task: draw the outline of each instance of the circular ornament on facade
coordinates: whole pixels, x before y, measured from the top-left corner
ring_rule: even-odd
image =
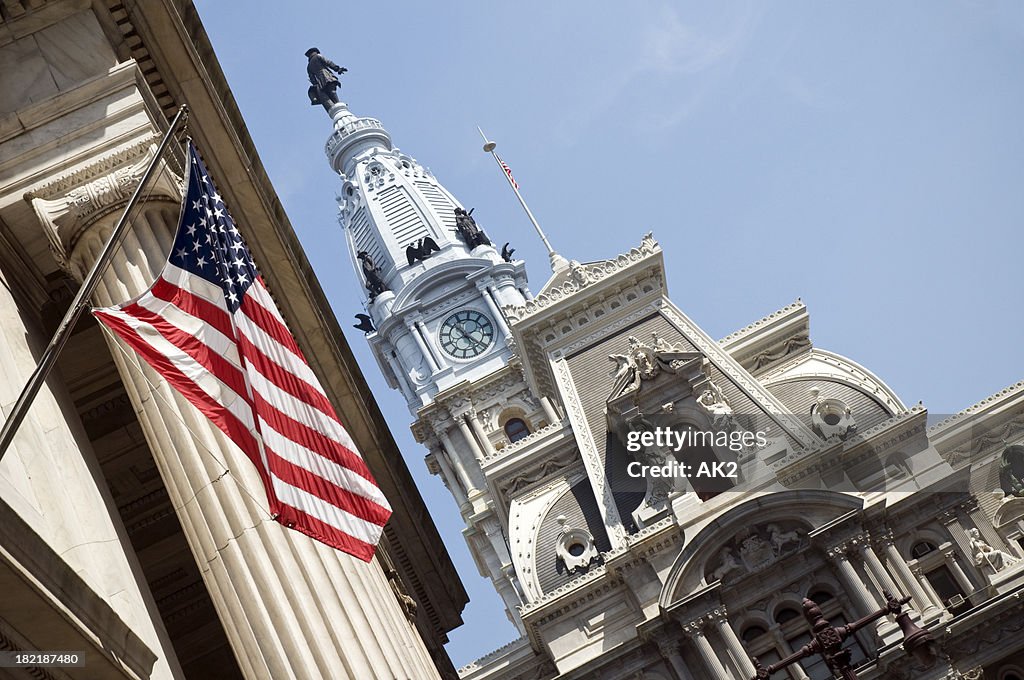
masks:
[[[494,326],[488,316],[476,310],[460,310],[447,317],[441,325],[438,335],[441,346],[447,354],[457,359],[469,359],[479,356],[491,346],[495,335]]]

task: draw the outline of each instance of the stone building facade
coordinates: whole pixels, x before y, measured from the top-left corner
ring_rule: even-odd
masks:
[[[870,369],[811,343],[808,308],[798,301],[720,340],[713,339],[670,300],[665,279],[665,255],[650,233],[629,251],[600,262],[552,260],[554,272],[536,295],[530,294],[521,262],[507,261],[487,242],[469,238],[455,216],[464,208],[417,160],[396,150],[379,120],[355,116],[341,103],[331,110],[335,128],[326,145],[328,161],[342,179],[341,218],[356,268],[367,285],[368,340],[390,385],[405,395],[431,471],[440,475],[461,509],[467,541],[481,574],[492,581],[522,637],[459,671],[465,680],[705,680],[746,679],[756,673],[750,654],[766,665],[788,656],[810,641],[801,605],[809,597],[835,625],[867,616],[885,603],[883,592],[909,597],[913,621],[931,631],[936,662],[924,670],[902,649],[902,629],[888,616],[846,640],[860,678],[1024,678],[1024,456],[1024,383],[1019,383],[953,417],[931,424],[924,405],[908,406]],[[630,447],[631,435],[659,429],[725,436],[674,448],[659,444]],[[735,471],[735,476],[661,478],[630,475],[631,466],[667,464]],[[819,680],[832,676],[819,658],[773,676]],[[438,249],[409,256],[428,237]],[[733,447],[730,436],[752,436]]]
[[[243,226],[257,264],[293,333],[395,510],[376,558],[368,565],[271,522],[257,473],[234,445],[156,375],[86,318],[80,323],[0,467],[0,650],[73,650],[86,653],[84,669],[0,668],[0,679],[243,678],[435,678],[456,676],[443,647],[447,632],[459,624],[467,596],[391,437],[258,158],[197,14],[188,0],[2,0],[0,7],[0,404],[7,415],[85,272],[91,265],[180,104],[191,108],[188,132],[201,151],[236,221]],[[178,144],[160,166],[93,301],[96,305],[122,302],[146,290],[166,260],[181,202],[182,151]]]

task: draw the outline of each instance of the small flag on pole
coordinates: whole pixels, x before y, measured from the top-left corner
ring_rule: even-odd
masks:
[[[136,299],[113,307],[93,309],[93,313],[241,448],[259,472],[275,520],[335,548],[369,561],[392,510],[301,352],[260,277],[251,256],[191,141],[188,150],[188,188],[172,250],[154,286]]]
[[[513,176],[510,168],[503,160],[496,156],[501,166],[508,178],[514,188],[518,190],[519,186]]]

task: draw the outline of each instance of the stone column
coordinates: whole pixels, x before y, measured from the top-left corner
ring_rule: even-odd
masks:
[[[505,338],[511,338],[511,332],[499,307],[496,294],[492,286],[487,286],[483,292],[483,296],[488,307],[495,320]]]
[[[470,411],[467,415],[470,425],[478,440],[483,447],[486,457],[493,456],[496,452],[491,442],[487,436],[481,424],[478,416],[475,411]]]
[[[724,667],[703,631],[705,621],[703,618],[690,622],[682,627],[687,636],[694,644],[706,668],[710,673],[711,678],[728,678],[729,674]]]
[[[553,405],[547,396],[542,396],[539,400],[546,417],[551,424],[560,422],[560,419],[555,410]]]
[[[940,519],[946,527],[959,550],[960,554],[972,559],[971,542],[957,509],[940,514]],[[974,593],[975,589],[968,573],[958,564],[956,568],[966,579],[967,587],[962,586],[966,594]],[[956,559],[947,555],[947,562],[955,563]],[[953,564],[949,565],[953,570]]]
[[[418,323],[412,322],[408,322],[407,327],[421,353],[427,361],[433,373],[439,372],[441,367],[426,343],[423,336],[421,335]]]
[[[665,635],[655,640],[661,655],[669,664],[675,676],[675,680],[694,680],[693,676],[686,666],[681,654],[681,642],[677,639]]]
[[[446,430],[438,430],[437,434],[443,445],[449,461],[454,468],[457,475],[463,486],[466,490],[467,496],[472,497],[477,491],[476,487],[460,456]]]
[[[876,610],[878,605],[868,590],[854,567],[850,562],[846,554],[847,544],[842,544],[828,550],[827,554],[836,566],[837,571],[847,593],[856,603],[858,610],[858,616],[865,616]]]
[[[434,454],[442,480],[453,496],[459,506],[461,507],[467,502],[466,490],[452,468],[446,452],[441,450],[439,446],[432,447]]]
[[[913,603],[925,619],[930,618],[938,614],[938,610],[911,571],[909,567],[893,541],[893,536],[891,532],[886,532],[881,539],[890,567],[894,569],[901,583],[905,588],[906,592],[912,596]]]
[[[449,366],[440,352],[436,352],[430,343],[430,335],[424,323],[417,320],[415,326],[418,332],[418,336],[421,340],[428,354],[441,371]]]
[[[974,592],[974,586],[967,575],[962,568],[957,559],[957,551],[954,547],[943,552],[946,563],[958,584],[964,592],[965,599],[970,597]]]
[[[945,609],[945,604],[932,585],[924,573],[923,569],[918,562],[913,565],[908,565],[924,591],[928,594],[928,597],[938,609]]]
[[[408,622],[377,559],[368,564],[273,522],[256,468],[226,436],[146,364],[107,335],[112,354],[184,532],[244,676],[256,680],[271,678],[286,680],[331,678],[409,677],[438,678],[437,671],[414,627]],[[143,292],[154,280],[164,264],[177,218],[177,205],[145,203],[95,294],[95,303],[115,305]],[[79,214],[72,234],[79,234],[69,258],[74,271],[83,272],[91,266],[119,213],[113,205],[110,211],[91,216]]]
[[[479,462],[483,460],[483,452],[476,439],[464,415],[456,415],[454,419],[458,428],[475,460]]]
[[[887,590],[897,597],[906,594],[894,581],[871,546],[869,541],[866,536],[863,540],[859,541],[857,545],[864,563],[876,582],[880,590]]]
[[[731,626],[727,616],[727,610],[724,606],[713,612],[712,617],[729,651],[732,655],[745,680],[755,677],[756,670],[742,643]]]

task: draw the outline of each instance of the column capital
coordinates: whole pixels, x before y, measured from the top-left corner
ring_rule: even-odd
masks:
[[[54,180],[27,193],[24,197],[31,205],[45,232],[55,259],[62,269],[79,278],[85,273],[76,271],[75,256],[76,246],[84,233],[104,217],[115,212],[126,204],[137,187],[157,148],[161,135],[154,133],[116,151],[100,156],[85,166],[60,176]],[[164,164],[162,170],[155,175],[148,192],[147,200],[168,200],[180,203],[182,192],[182,180]]]
[[[719,606],[707,614],[708,619],[715,622],[728,622],[728,613],[726,605]]]
[[[844,541],[827,548],[825,552],[829,559],[835,561],[845,561],[848,559],[847,554],[849,547],[848,542]]]
[[[867,531],[863,531],[851,537],[847,542],[851,548],[859,551],[863,551],[871,547],[871,534]]]
[[[874,537],[875,541],[885,547],[895,544],[895,535],[893,530],[888,527],[884,527],[874,533]]]
[[[948,509],[939,513],[937,517],[943,525],[949,525],[959,521],[959,513],[956,508]]]
[[[975,495],[971,495],[958,506],[965,514],[971,514],[979,509],[979,500]]]
[[[441,436],[448,431],[448,425],[452,422],[453,416],[447,409],[440,408],[428,418],[430,427],[437,436]]]
[[[685,635],[689,638],[692,639],[703,637],[704,633],[704,629],[707,623],[707,618],[703,616],[682,624],[681,626]]]

